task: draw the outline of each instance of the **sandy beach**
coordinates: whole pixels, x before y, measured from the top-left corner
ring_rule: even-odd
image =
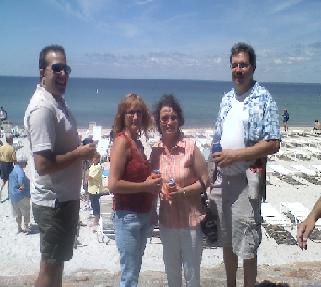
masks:
[[[320,181],[320,174],[313,166],[321,164],[317,154],[312,152],[307,156],[308,152],[301,140],[306,140],[314,144],[316,149],[321,149],[321,138],[299,133],[305,130],[312,130],[307,128],[291,128],[289,135],[283,137],[284,141],[279,155],[270,158],[268,165],[267,203],[280,213],[285,222],[284,229],[295,238],[296,234],[296,226],[285,214],[281,214],[281,203],[288,202],[298,202],[310,210],[320,195],[321,185],[312,183],[304,178],[303,173],[295,172],[294,165],[302,165],[308,169],[315,171],[315,179]],[[83,226],[81,226],[78,239],[79,243],[74,251],[74,258],[65,264],[65,273],[64,286],[117,286],[119,271],[119,258],[114,239],[104,243],[98,243],[97,233],[89,226],[91,221],[90,210],[84,207],[86,203],[82,200],[80,216]],[[292,286],[321,286],[320,262],[321,254],[321,244],[308,240],[308,250],[302,252],[297,245],[283,244],[277,244],[276,240],[267,233],[266,228],[262,228],[263,240],[258,252],[258,263],[259,267],[258,280],[262,286],[264,279],[276,283],[284,282]],[[11,208],[9,200],[0,205],[0,267],[0,286],[31,286],[39,268],[40,255],[39,250],[39,233],[30,234],[18,233],[15,220],[11,214]],[[158,237],[154,237],[147,245],[143,259],[140,286],[166,286],[166,279],[162,257],[162,245]],[[224,274],[222,248],[204,247],[202,261],[202,286],[224,286]],[[289,176],[301,184],[294,184],[270,168],[276,165],[280,165],[294,173]],[[187,130],[187,134],[206,134],[206,130]],[[242,278],[239,273],[238,284],[242,285]],[[299,156],[303,150],[308,158]],[[241,261],[238,266],[243,266]],[[7,194],[4,192],[3,197]]]

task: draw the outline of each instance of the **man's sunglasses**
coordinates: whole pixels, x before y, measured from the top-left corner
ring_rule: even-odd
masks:
[[[52,71],[56,73],[58,73],[62,71],[63,69],[64,71],[68,76],[71,72],[71,67],[69,65],[60,63],[55,63],[57,64],[52,64],[51,67]]]

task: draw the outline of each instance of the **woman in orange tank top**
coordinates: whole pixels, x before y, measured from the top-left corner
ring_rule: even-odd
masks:
[[[154,114],[155,121],[161,136],[161,140],[153,146],[151,157],[151,164],[153,169],[159,169],[163,180],[162,190],[160,196],[159,222],[160,234],[163,245],[163,257],[169,286],[178,287],[182,286],[182,266],[187,287],[200,287],[200,267],[202,251],[202,240],[203,236],[200,227],[200,223],[203,213],[201,202],[201,192],[208,184],[208,174],[205,161],[199,149],[197,148],[193,139],[183,137],[180,128],[184,123],[184,119],[182,110],[176,99],[171,95],[164,95],[157,104]]]
[[[116,136],[111,151],[110,171],[109,180],[109,189],[114,195],[113,207],[114,211],[114,218],[115,238],[120,256],[120,265],[121,271],[120,286],[137,286],[143,255],[147,241],[147,238],[153,228],[153,202],[155,198],[160,190],[161,182],[161,178],[152,178],[150,166],[143,151],[143,146],[139,139],[142,132],[147,136],[147,131],[151,124],[151,117],[145,104],[141,98],[135,94],[128,94],[118,106],[118,110],[114,122],[114,127]]]

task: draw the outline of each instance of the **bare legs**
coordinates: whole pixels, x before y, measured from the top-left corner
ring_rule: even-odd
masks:
[[[288,124],[286,123],[284,123],[284,131],[287,132],[288,130]]]
[[[247,259],[243,261],[244,275],[244,286],[249,287],[254,287],[256,282],[257,270],[257,256],[256,256],[252,259]]]
[[[64,262],[59,262],[49,263],[48,260],[41,260],[40,265],[40,271],[37,279],[34,286],[37,287],[62,287],[62,277],[64,265]]]
[[[234,254],[231,247],[223,247],[223,255],[225,267],[227,282],[227,287],[235,287],[236,285],[236,274],[238,266],[238,259],[237,255]]]
[[[2,200],[2,192],[7,181],[6,180],[2,180],[2,183],[0,191],[0,198],[1,202],[5,201],[6,200]]]
[[[236,285],[236,275],[238,267],[238,256],[234,254],[231,247],[224,247],[223,250],[223,255],[225,267],[227,282],[227,287],[235,287]],[[255,285],[257,273],[257,258],[256,256],[252,259],[246,259],[243,261],[244,275],[244,287],[254,287]]]

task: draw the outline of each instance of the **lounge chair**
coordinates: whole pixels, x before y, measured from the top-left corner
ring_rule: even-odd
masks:
[[[289,226],[290,224],[290,222],[274,208],[271,204],[267,202],[263,202],[261,205],[261,215],[265,223],[274,225]]]
[[[291,222],[295,224],[298,224],[305,220],[308,215],[309,215],[310,211],[300,202],[280,202],[280,212],[286,215],[290,218]],[[319,228],[321,227],[321,219],[319,219],[315,224],[316,227]]]
[[[281,180],[293,185],[304,185],[293,177],[294,175],[298,175],[298,173],[299,172],[290,170],[281,165],[277,164],[269,164],[268,167],[269,168],[273,170],[273,174]]]
[[[300,172],[303,179],[313,184],[317,185],[321,185],[321,181],[319,177],[318,178],[318,173],[314,170],[308,168],[302,165],[292,165],[292,167]]]
[[[100,201],[100,215],[99,224],[97,230],[97,234],[98,242],[107,244],[111,241],[110,240],[115,238],[114,228],[112,218],[113,213],[112,206],[113,195],[108,194],[110,195],[105,195],[101,196]]]
[[[310,169],[302,165],[292,165],[292,167],[300,172],[309,176],[313,176],[312,177],[317,175],[316,171]]]
[[[293,224],[298,224],[304,220],[308,215],[309,214],[309,210],[305,207],[304,207],[302,203],[298,202],[280,202],[280,212],[288,216]]]
[[[312,165],[313,168],[315,168],[319,176],[321,175],[321,165]]]

